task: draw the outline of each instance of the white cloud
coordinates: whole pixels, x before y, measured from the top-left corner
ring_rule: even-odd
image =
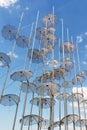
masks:
[[[82,64],[87,65],[87,61],[83,61]]]
[[[15,12],[19,14],[19,11],[21,7],[21,5],[17,4],[15,5],[17,6],[12,6],[12,9],[11,7],[9,8],[8,9],[9,13],[11,14],[15,11],[17,11]]]
[[[25,10],[29,10],[29,9],[28,5],[25,9]]]
[[[87,35],[87,32],[85,32],[84,35]]]
[[[77,36],[76,35],[76,39],[77,43],[79,43],[83,42],[84,38],[87,36],[87,32],[85,32],[81,34]]]
[[[87,43],[85,46],[86,50],[87,48]]]
[[[12,52],[8,52],[10,53],[7,53],[7,55],[12,56],[14,58],[18,58],[18,55],[14,53],[12,55]]]
[[[80,35],[76,37],[77,44],[78,43],[79,43],[83,42],[83,38],[82,35]]]
[[[7,8],[12,5],[16,3],[18,0],[0,0],[0,6],[3,7]]]

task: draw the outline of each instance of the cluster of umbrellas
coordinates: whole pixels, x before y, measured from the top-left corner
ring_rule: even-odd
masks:
[[[27,56],[24,64],[26,64],[26,62],[27,58],[30,62],[30,65],[28,69],[25,68],[21,70],[18,70],[14,72],[10,75],[10,79],[14,81],[15,82],[20,82],[20,90],[19,95],[13,94],[4,94],[4,92],[8,76],[9,71],[10,73],[10,68],[12,60],[12,57],[8,56],[5,52],[0,52],[0,66],[5,67],[7,67],[7,72],[5,80],[2,87],[0,99],[0,104],[6,106],[11,106],[16,105],[16,107],[13,125],[12,130],[15,130],[15,127],[17,115],[18,110],[21,96],[21,92],[25,93],[25,97],[24,98],[22,116],[20,120],[20,130],[23,130],[23,125],[28,127],[27,129],[29,130],[31,125],[37,124],[37,129],[40,130],[43,128],[45,129],[52,130],[57,127],[61,130],[63,125],[64,127],[65,125],[65,130],[68,130],[68,125],[72,123],[73,125],[73,130],[75,130],[78,125],[81,129],[84,125],[86,129],[87,130],[87,121],[85,111],[86,110],[85,106],[87,102],[84,98],[83,90],[82,86],[84,82],[87,75],[87,70],[80,70],[80,64],[78,64],[79,72],[76,72],[76,63],[75,59],[74,52],[77,51],[77,60],[79,60],[79,55],[77,45],[72,42],[67,40],[67,41],[60,44],[60,41],[55,34],[57,32],[56,31],[55,27],[58,21],[57,17],[53,14],[48,14],[42,18],[42,27],[38,27],[36,26],[35,32],[32,40],[31,36],[19,35],[20,25],[18,29],[12,25],[5,25],[2,29],[2,35],[5,40],[15,41],[14,44],[21,48],[27,48]],[[35,64],[36,65],[42,64],[42,68],[37,68],[39,69],[37,71],[40,69],[42,70],[42,74],[40,76],[36,76],[33,82],[30,81],[31,77],[35,74],[31,70],[31,64]],[[30,99],[30,109],[31,109],[29,114],[25,115],[26,106],[28,94],[28,93],[32,92],[32,99]],[[57,121],[54,120],[54,114],[58,110],[54,110],[55,106],[58,102],[59,104],[59,120]],[[48,116],[49,119],[45,119],[43,113],[43,109],[49,109],[50,113]],[[55,48],[58,43],[59,47],[59,51],[58,49],[59,57],[57,61],[55,58]],[[82,90],[82,92],[72,92],[72,90],[74,86],[80,86]],[[51,68],[50,70],[46,70],[46,64],[45,66],[46,59],[48,56],[50,52],[51,57],[52,58],[48,59],[47,64]],[[81,116],[80,107],[83,103],[84,115],[84,120]],[[38,110],[38,116],[37,114],[33,114],[33,106],[37,106]],[[39,48],[34,48],[34,43],[35,39],[38,40],[39,44]],[[71,105],[72,109],[72,114],[68,114],[68,108],[69,104],[67,103],[73,104]],[[74,102],[76,102],[77,103],[78,113],[75,113],[75,109]],[[64,110],[64,114],[62,117],[62,110]],[[63,103],[64,107],[61,106],[61,103]],[[13,53],[15,49],[13,49],[12,52]],[[75,71],[75,74],[73,74],[73,71]],[[29,46],[32,45],[32,48]],[[62,34],[64,33],[63,31]],[[64,40],[63,38],[62,41]],[[70,88],[70,93],[69,91]]]

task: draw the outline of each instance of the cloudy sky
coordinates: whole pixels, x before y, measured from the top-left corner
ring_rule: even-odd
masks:
[[[87,0],[42,0],[0,0],[0,52],[6,52],[10,57],[12,53],[11,52],[13,47],[14,41],[9,41],[4,39],[1,32],[4,25],[9,24],[13,25],[17,28],[18,28],[20,19],[22,12],[24,12],[24,16],[21,24],[21,28],[19,34],[22,35],[27,35],[29,36],[31,28],[32,22],[34,22],[34,28],[35,26],[36,16],[39,9],[39,13],[40,11],[38,26],[40,26],[42,25],[41,21],[42,17],[49,13],[52,13],[52,8],[54,5],[55,11],[55,13],[58,18],[58,23],[57,30],[60,29],[59,25],[61,25],[61,21],[60,20],[61,18],[64,19],[64,25],[65,33],[67,28],[69,29],[69,35],[73,37],[74,38],[74,42],[77,42],[78,44],[79,53],[80,61],[80,65],[81,69],[87,69],[87,24]],[[12,107],[12,108],[0,106],[0,129],[3,130],[7,130],[5,129],[11,130],[11,125],[13,121],[13,117],[15,109],[15,106]],[[23,49],[16,47],[15,51],[12,56],[13,58],[10,74],[18,69],[23,69],[24,65],[24,58],[26,54],[26,49],[23,50]],[[5,93],[12,92],[16,93],[20,89],[17,87],[15,91],[15,86],[19,85],[19,83],[17,84],[13,84],[13,83],[9,78],[6,85],[7,89],[6,88]],[[6,68],[4,68],[0,67],[0,84],[1,82],[0,90],[3,83],[5,76]],[[19,118],[17,120],[18,126],[17,124],[16,130],[20,129],[19,128]],[[61,31],[57,31],[57,37],[59,37]],[[86,91],[85,87],[87,84],[85,81],[84,86],[84,92]],[[66,34],[64,35],[65,41],[66,39]],[[86,99],[86,93],[84,93],[85,97]],[[0,63],[0,66],[2,66],[2,63]],[[75,87],[74,89],[71,91],[75,91]],[[21,111],[20,113],[19,111],[19,116],[20,116]],[[80,88],[79,91],[81,91]],[[78,65],[77,68],[78,70]]]

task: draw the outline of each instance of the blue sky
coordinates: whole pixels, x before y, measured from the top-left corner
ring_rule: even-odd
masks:
[[[69,1],[65,0],[61,1],[58,1],[58,2],[55,0],[51,2],[49,1],[51,0],[44,0],[42,3],[40,0],[34,1],[27,1],[21,0],[23,1],[17,0],[19,1],[10,6],[6,7],[0,7],[0,29],[2,29],[3,25],[7,24],[8,23],[16,26],[17,27],[18,27],[18,23],[20,18],[21,13],[25,8],[29,8],[29,10],[25,12],[25,15],[22,24],[23,27],[26,26],[24,30],[21,33],[27,30],[27,25],[30,25],[29,28],[30,31],[30,27],[33,21],[35,21],[35,19],[38,9],[40,12],[40,19],[46,14],[52,12],[52,7],[54,4],[55,8],[55,13],[59,19],[60,18],[62,17],[64,20],[64,24],[66,29],[68,27],[70,31],[70,34],[74,36],[75,39],[77,36],[81,36],[77,38],[80,39],[82,38],[84,40],[81,44],[85,46],[86,44],[85,39],[86,41],[86,35],[83,34],[86,34],[86,22],[87,24],[86,13],[87,12],[86,5],[87,5],[86,0],[78,2],[80,1],[78,0],[73,0],[73,3],[71,0]],[[3,47],[3,42],[7,42],[5,41],[3,41],[2,35],[1,37],[1,47]]]
[[[21,35],[26,34],[24,35],[29,35],[32,23],[33,22],[35,23],[37,13],[38,9],[40,13],[38,27],[42,25],[41,22],[41,18],[47,14],[50,13],[52,13],[52,8],[54,5],[55,11],[55,13],[58,18],[58,26],[56,26],[57,29],[57,37],[59,37],[61,31],[58,31],[60,29],[59,25],[61,25],[60,19],[62,18],[64,19],[65,39],[66,41],[66,29],[69,28],[69,34],[74,37],[74,41],[78,40],[77,41],[78,43],[79,53],[80,57],[81,69],[87,69],[87,25],[87,0],[43,0],[12,0],[12,2],[9,0],[0,0],[0,52],[4,52],[8,54],[10,54],[11,51],[13,46],[14,41],[10,41],[6,40],[2,37],[1,31],[4,25],[9,24],[14,25],[17,27],[18,27],[21,14],[25,9],[24,19],[23,17],[23,19],[20,32],[18,33]],[[11,128],[10,124],[12,123],[14,111],[15,111],[15,106],[12,107],[12,108],[0,106],[0,129],[3,130],[9,129],[10,130]],[[14,53],[14,57],[9,75],[13,72],[19,69],[23,69],[24,58],[26,54],[26,49],[22,49],[18,47],[17,46]],[[8,78],[6,86],[7,88],[5,91],[5,93],[12,93],[13,91],[18,94],[19,89],[18,84],[19,86],[19,83],[13,84],[12,81]],[[4,77],[7,68],[4,68],[0,67],[0,90],[4,81],[5,75]],[[17,126],[16,130],[18,130],[19,126],[20,125],[18,125]],[[19,123],[18,118],[16,123],[19,124]],[[35,66],[33,64],[34,69],[32,69],[32,72],[35,68]],[[11,83],[12,83],[12,86],[8,85]],[[86,86],[86,81],[84,85]],[[15,90],[15,86],[17,86],[16,88]],[[21,117],[20,115],[19,113],[19,117]]]

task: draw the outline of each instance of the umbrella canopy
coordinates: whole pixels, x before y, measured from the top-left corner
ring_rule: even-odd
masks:
[[[17,29],[16,30],[15,26],[11,25],[8,24],[8,25],[3,26],[2,31],[2,36],[7,40],[12,40],[16,39]]]
[[[9,65],[11,62],[11,60],[9,56],[3,52],[0,52],[0,66],[5,67],[5,66],[9,66]]]
[[[7,95],[3,95],[1,98],[1,99],[0,103],[5,106],[12,106],[17,104],[19,100],[19,97],[17,95],[13,94],[9,94]]]
[[[28,70],[19,70],[10,75],[10,78],[15,81],[20,81],[21,82],[25,81],[29,81],[30,77],[32,76],[32,72]]]

